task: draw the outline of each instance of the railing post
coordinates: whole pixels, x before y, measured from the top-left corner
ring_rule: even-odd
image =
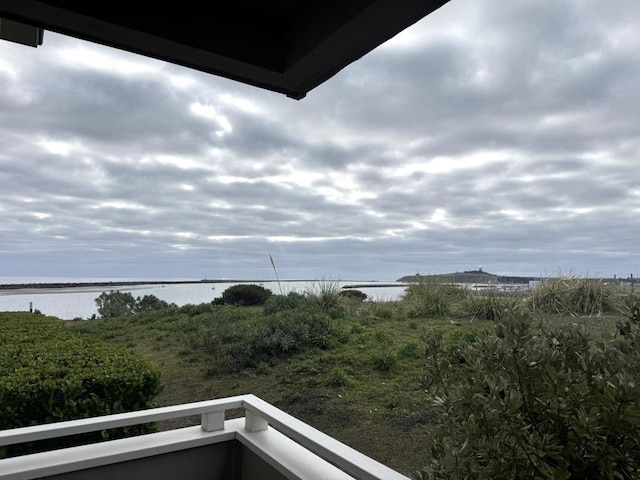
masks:
[[[245,410],[245,429],[250,432],[256,432],[263,431],[268,429],[268,421],[248,410]]]
[[[210,432],[215,431],[224,430],[225,412],[221,411],[206,412],[201,415],[201,427],[203,431]]]

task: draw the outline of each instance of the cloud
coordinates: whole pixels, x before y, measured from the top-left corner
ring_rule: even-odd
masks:
[[[146,277],[271,277],[268,254],[272,252],[284,277],[297,278],[335,277],[392,280],[406,274],[464,270],[480,265],[495,273],[536,275],[564,271],[625,275],[638,269],[637,242],[640,194],[637,158],[640,146],[637,112],[640,105],[639,11],[631,0],[610,2],[531,0],[496,3],[489,0],[454,0],[341,72],[299,101],[210,75],[46,32],[44,45],[36,50],[4,42],[0,46],[0,189],[0,258],[6,275]]]

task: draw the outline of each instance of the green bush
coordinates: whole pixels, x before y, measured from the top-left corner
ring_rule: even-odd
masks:
[[[322,312],[314,305],[309,307],[283,310],[269,315],[260,316],[250,309],[243,309],[226,306],[219,306],[211,313],[191,317],[189,325],[189,337],[192,348],[196,348],[212,356],[214,361],[209,370],[212,375],[221,369],[234,371],[266,364],[277,358],[284,358],[311,348],[327,349],[344,340],[344,334],[336,326],[334,321],[326,313]]]
[[[286,295],[272,295],[264,302],[264,313],[267,315],[271,315],[282,311],[293,310],[303,308],[307,308],[311,306],[311,303],[308,298],[301,294],[296,292],[290,292]]]
[[[342,290],[339,292],[339,296],[345,298],[356,301],[363,301],[367,299],[369,297],[365,293],[358,290],[352,289],[345,289],[347,290]]]
[[[309,347],[325,349],[329,348],[336,333],[332,320],[327,316],[319,312],[295,311],[281,312],[271,317],[260,325],[251,343],[252,354],[274,356],[285,355]]]
[[[135,313],[136,300],[130,292],[110,291],[109,293],[103,292],[100,295],[95,301],[99,315],[104,318],[110,318],[130,315]]]
[[[139,313],[162,310],[170,308],[178,309],[177,305],[171,304],[152,295],[145,295],[141,297],[134,298],[132,294],[128,292],[112,291],[108,292],[102,292],[99,297],[94,300],[98,308],[98,314],[104,318],[113,318],[117,317],[128,316]]]
[[[67,330],[59,319],[18,312],[14,313],[0,313],[0,430],[32,425],[138,410],[154,406],[154,399],[161,389],[159,374],[131,350],[91,339]],[[84,435],[82,442],[94,437],[100,439],[148,430],[149,426],[137,428],[133,427],[115,432],[104,432],[96,436]],[[0,455],[11,455],[45,447],[48,443],[44,442],[41,447],[16,445],[0,451]]]
[[[226,305],[247,306],[252,306],[263,305],[272,294],[272,291],[261,286],[253,284],[240,284],[229,287],[223,292],[221,297],[222,303]]]
[[[440,334],[434,330],[426,338],[427,373],[423,386],[431,396],[437,414],[428,464],[416,477],[422,479],[549,479],[640,479],[640,334],[637,326],[628,321],[619,329],[625,334],[595,337],[579,325],[557,326],[533,322],[525,310],[513,310],[507,318],[497,321],[492,331],[480,333],[474,342],[464,345],[445,345]]]
[[[142,298],[137,296],[134,308],[135,312],[137,313],[162,310],[170,308],[177,308],[176,304],[170,304],[165,301],[160,299],[153,295],[145,295]]]
[[[177,312],[185,314],[189,316],[195,316],[208,313],[211,313],[215,311],[220,307],[216,304],[212,303],[193,304],[186,304],[178,307]],[[220,298],[215,300],[221,300]]]

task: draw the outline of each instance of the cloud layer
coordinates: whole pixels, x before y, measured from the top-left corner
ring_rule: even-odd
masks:
[[[640,12],[634,1],[552,0],[455,0],[348,67],[300,101],[191,70],[46,32],[44,46],[36,49],[0,42],[0,262],[4,276],[206,277],[272,278],[268,254],[272,254],[282,278],[395,279],[402,275],[471,269],[480,264],[488,271],[505,274],[637,275],[640,262],[637,245],[640,234],[640,122],[640,30]]]

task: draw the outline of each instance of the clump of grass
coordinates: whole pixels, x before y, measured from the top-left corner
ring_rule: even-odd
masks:
[[[406,305],[409,318],[428,317],[444,317],[449,316],[452,312],[454,305],[468,297],[470,293],[465,289],[456,285],[442,282],[435,279],[424,279],[418,283],[412,284],[408,287],[403,297],[403,301]]]
[[[410,341],[403,346],[400,351],[398,356],[401,358],[416,358],[420,357],[421,353],[421,349],[419,344],[415,341]]]
[[[374,337],[376,341],[377,342],[381,344],[388,344],[391,340],[387,332],[379,330],[375,332]]]
[[[397,302],[390,302],[370,301],[362,304],[362,307],[359,312],[359,316],[367,322],[370,323],[393,319],[400,320],[405,315]]]
[[[305,292],[305,296],[313,302],[316,303],[321,310],[326,312],[339,310],[342,305],[340,292],[342,291],[339,281],[338,280],[324,279],[314,282],[310,288]]]
[[[379,371],[384,372],[392,370],[395,366],[397,362],[397,355],[390,350],[386,349],[381,350],[374,354],[373,359],[373,368]]]
[[[579,315],[599,315],[614,311],[613,294],[615,289],[600,279],[570,277],[566,278],[554,278],[546,280],[533,290],[530,296],[531,307],[532,311],[551,314],[564,314],[572,316]]]
[[[354,334],[358,334],[363,333],[365,329],[364,328],[362,325],[358,324],[353,324],[351,328],[351,333]]]
[[[616,311],[636,323],[640,323],[640,294],[629,291],[623,291],[614,296],[614,307]]]
[[[335,387],[346,387],[352,384],[352,380],[349,375],[348,371],[341,367],[336,367],[329,373],[328,382],[329,385]]]
[[[502,295],[492,292],[483,294],[470,295],[464,302],[464,309],[466,313],[474,319],[487,320],[500,320],[505,318],[508,314],[521,299],[511,296]]]

